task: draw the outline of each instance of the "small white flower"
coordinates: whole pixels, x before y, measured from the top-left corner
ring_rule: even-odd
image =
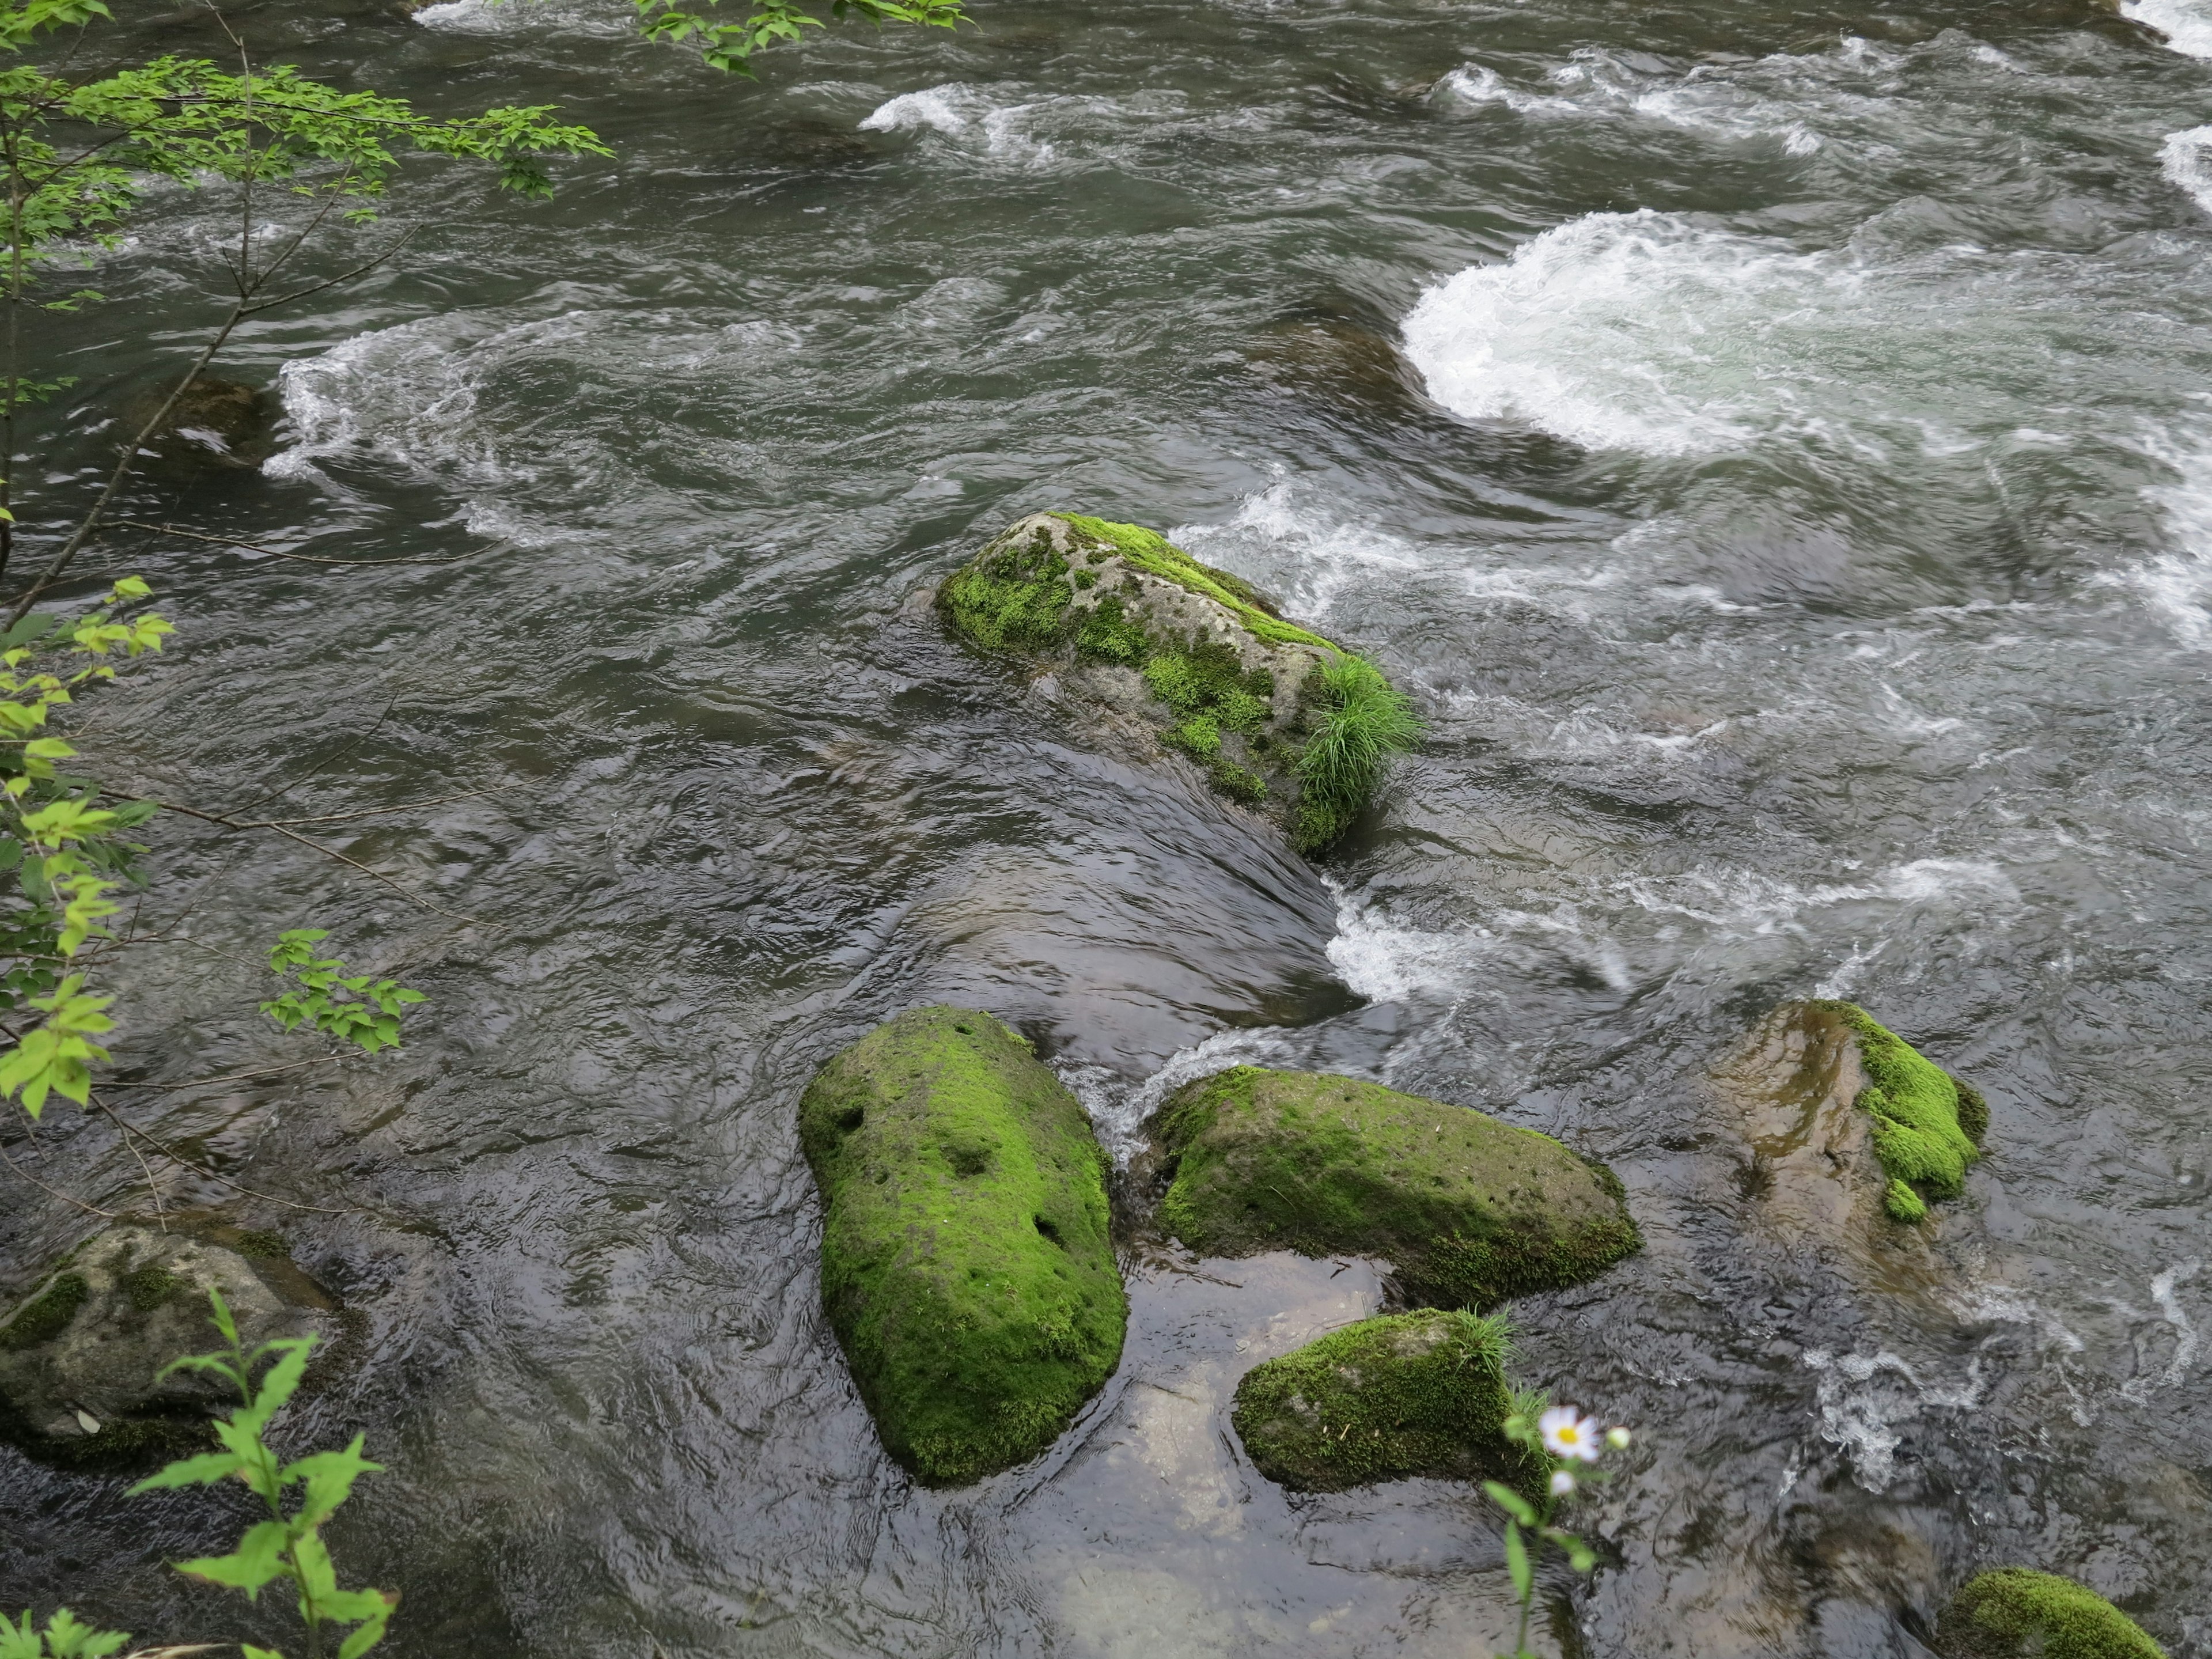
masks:
[[[1550,1479],[1550,1492],[1554,1497],[1563,1497],[1572,1492],[1576,1486],[1574,1476],[1564,1470],[1554,1471]]]
[[[1615,1426],[1607,1430],[1605,1437],[1607,1444],[1615,1450],[1625,1450],[1631,1443],[1632,1438],[1631,1431],[1626,1426]]]
[[[1543,1413],[1539,1420],[1539,1431],[1545,1446],[1554,1456],[1593,1462],[1600,1456],[1599,1429],[1595,1419],[1583,1417],[1571,1407],[1554,1407]]]

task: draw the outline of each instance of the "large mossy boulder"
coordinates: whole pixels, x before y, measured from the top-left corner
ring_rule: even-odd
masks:
[[[1541,1460],[1504,1437],[1500,1428],[1515,1405],[1502,1370],[1506,1346],[1502,1320],[1465,1312],[1430,1310],[1364,1320],[1254,1369],[1239,1383],[1231,1419],[1253,1465],[1269,1479],[1297,1491],[1332,1491],[1418,1475],[1468,1481],[1493,1478],[1534,1495],[1547,1472]]]
[[[329,1331],[334,1304],[286,1257],[282,1243],[272,1235],[199,1224],[190,1233],[127,1224],[107,1230],[73,1252],[0,1322],[0,1435],[40,1459],[70,1468],[130,1469],[208,1443],[211,1415],[238,1403],[234,1391],[203,1372],[156,1376],[170,1361],[222,1346],[210,1320],[210,1290],[220,1290],[246,1344]]]
[[[1715,1085],[1735,1115],[1753,1156],[1747,1188],[1778,1231],[1893,1267],[1914,1249],[1911,1237],[1929,1219],[1930,1202],[1958,1197],[1989,1126],[1987,1103],[1972,1085],[1946,1072],[1851,1002],[1818,1000],[1784,1005],[1763,1021],[1744,1048],[1714,1073]]]
[[[2011,1568],[1984,1572],[1969,1582],[1953,1599],[1939,1620],[1937,1650],[1948,1659],[2166,1659],[2165,1650],[2133,1621],[2102,1597],[2067,1578],[2027,1569]]]
[[[835,1056],[813,1079],[799,1106],[801,1142],[826,1203],[821,1262],[823,1304],[888,1452],[927,1485],[958,1486],[1024,1461],[1048,1446],[1115,1368],[1124,1337],[1127,1305],[1109,1231],[1108,1161],[1079,1103],[1021,1039],[988,1014],[941,1006],[906,1012]]]
[[[1448,1308],[1486,1308],[1513,1294],[1580,1283],[1641,1246],[1619,1182],[1604,1166],[1584,1159],[1551,1137],[1501,1123],[1483,1114],[1340,1076],[1240,1066],[1186,1085],[1167,1100],[1152,1127],[1170,1181],[1158,1208],[1161,1226],[1201,1255],[1236,1256],[1283,1247],[1312,1256],[1346,1253],[1384,1258],[1412,1299]]]
[[[1245,580],[1195,560],[1150,529],[1075,514],[1035,514],[1003,531],[940,586],[937,605],[955,630],[976,647],[1048,669],[1087,712],[1091,732],[1135,738],[1139,752],[1176,751],[1197,765],[1215,791],[1273,817],[1302,851],[1319,851],[1339,840],[1368,804],[1392,753],[1410,747],[1421,731],[1405,699],[1372,664],[1284,617]]]

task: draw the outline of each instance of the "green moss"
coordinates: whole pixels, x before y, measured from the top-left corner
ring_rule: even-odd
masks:
[[[1250,634],[1272,644],[1298,643],[1336,650],[1333,642],[1281,619],[1267,608],[1250,585],[1233,574],[1201,563],[1150,529],[1079,514],[1060,514],[1054,515],[1085,534],[1112,544],[1129,565],[1214,599],[1232,610]]]
[[[1295,763],[1301,787],[1292,838],[1301,851],[1319,851],[1340,839],[1369,803],[1391,755],[1413,748],[1425,731],[1407,699],[1370,661],[1346,653],[1316,669],[1319,714]]]
[[[1027,540],[1009,542],[986,562],[965,567],[940,588],[939,601],[959,632],[986,650],[1047,650],[1060,645],[1067,635],[1067,611],[1073,597],[1067,566],[1046,533]]]
[[[1955,1659],[2166,1659],[2164,1650],[2141,1628],[2105,1599],[2066,1578],[2026,1569],[2008,1568],[1983,1573],[1966,1583],[1943,1612],[1938,1632],[1938,1649]]]
[[[1116,595],[1107,595],[1091,608],[1077,635],[1078,648],[1087,655],[1127,666],[1141,667],[1152,653],[1152,643],[1146,629],[1127,617],[1122,599]]]
[[[290,1259],[289,1247],[282,1235],[273,1230],[244,1230],[238,1233],[233,1246],[239,1255],[254,1259]]]
[[[88,1296],[88,1284],[80,1273],[67,1272],[56,1275],[34,1299],[22,1308],[0,1331],[0,1350],[17,1352],[43,1344],[60,1334],[70,1322]]]
[[[1902,1180],[1893,1178],[1888,1182],[1884,1199],[1884,1209],[1893,1219],[1908,1224],[1917,1223],[1923,1219],[1927,1212],[1926,1205],[1917,1192]]]
[[[1207,767],[1207,776],[1212,786],[1224,794],[1249,805],[1256,805],[1265,801],[1267,792],[1266,780],[1259,773],[1242,766],[1224,756],[1217,755]]]
[[[1838,1015],[1854,1033],[1867,1083],[1856,1103],[1873,1115],[1875,1147],[1892,1184],[1885,1208],[1899,1221],[1918,1221],[1925,1213],[1924,1198],[1953,1199],[1962,1192],[1966,1169],[1979,1157],[1978,1140],[1988,1127],[1987,1106],[1979,1093],[1964,1086],[1854,1004],[1832,1001],[1817,1005]],[[1908,1204],[1896,1195],[1899,1185],[1911,1191],[1915,1202]]]
[[[959,1485],[1030,1458],[1049,1444],[1119,1362],[1127,1307],[1109,1239],[1105,1158],[1079,1103],[1020,1039],[986,1014],[938,1006],[904,1013],[837,1055],[817,1076],[800,1103],[800,1139],[827,1205],[821,1251],[823,1304],[890,1454],[928,1485]]]
[[[133,1308],[142,1313],[154,1311],[173,1301],[179,1292],[186,1289],[186,1284],[166,1267],[155,1262],[134,1268],[120,1277],[118,1283]]]
[[[1239,1255],[1280,1247],[1316,1256],[1349,1252],[1386,1258],[1414,1299],[1448,1307],[1486,1307],[1515,1293],[1582,1282],[1641,1245],[1613,1177],[1547,1136],[1499,1123],[1485,1115],[1346,1078],[1243,1066],[1186,1085],[1164,1105],[1155,1128],[1175,1175],[1158,1211],[1163,1227],[1204,1255]]]
[[[1499,1428],[1515,1405],[1503,1373],[1508,1343],[1503,1320],[1466,1313],[1431,1310],[1370,1319],[1330,1334],[1287,1356],[1267,1362],[1245,1375],[1237,1391],[1232,1422],[1255,1465],[1271,1480],[1299,1491],[1329,1491],[1418,1475],[1471,1480],[1495,1478],[1534,1496],[1547,1474],[1542,1460],[1504,1438]]]

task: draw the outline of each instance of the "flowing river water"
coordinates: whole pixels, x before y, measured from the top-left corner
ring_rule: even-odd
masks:
[[[445,109],[553,100],[620,153],[562,169],[554,204],[485,203],[480,179],[426,163],[393,205],[422,232],[398,266],[250,329],[220,368],[282,396],[280,450],[259,468],[155,471],[134,505],[209,532],[335,557],[468,557],[344,573],[155,537],[112,546],[179,625],[174,651],[105,701],[98,744],[126,781],[198,805],[339,813],[488,791],[328,833],[442,912],[307,854],[155,825],[155,945],[125,980],[125,1077],[181,1080],[299,1058],[254,1012],[253,951],[293,925],[430,992],[404,1054],[134,1107],[235,1176],[338,1212],[258,1210],[352,1309],[349,1365],[298,1414],[302,1442],[362,1431],[385,1463],[333,1534],[350,1577],[403,1589],[394,1656],[1482,1655],[1510,1636],[1510,1585],[1480,1499],[1441,1482],[1293,1498],[1242,1461],[1224,1409],[1241,1371],[1376,1304],[1370,1263],[1130,1255],[1131,1338],[1121,1372],[1047,1457],[963,1492],[920,1491],[884,1457],[817,1304],[817,1203],[793,1134],[796,1096],[825,1056],[905,1006],[950,1000],[1006,1018],[1070,1079],[1117,1150],[1172,1082],[1242,1059],[1367,1075],[1559,1135],[1620,1173],[1649,1248],[1589,1286],[1516,1303],[1517,1376],[1642,1431],[1622,1478],[1583,1510],[1607,1553],[1594,1581],[1547,1581],[1544,1647],[1578,1656],[1914,1655],[1948,1590],[1984,1565],[2045,1566],[2118,1598],[2181,1659],[2212,1656],[2212,1317],[2207,667],[2212,653],[2212,10],[2139,0],[2166,38],[2083,8],[1146,0],[1103,9],[994,1],[957,35],[833,32],[736,84],[635,37],[617,0],[454,1],[419,14],[293,3],[237,15],[261,52]],[[1368,824],[1318,867],[1172,776],[1084,753],[1013,678],[952,646],[916,599],[996,526],[1048,507],[1148,522],[1385,664],[1432,728]],[[1987,1091],[1994,1123],[1933,1280],[1905,1295],[1802,1267],[1761,1241],[1742,1141],[1708,1111],[1700,1080],[1777,1002],[1849,995]],[[177,1640],[234,1619],[161,1565],[221,1542],[232,1519],[200,1494],[143,1500],[0,1453],[0,1606],[72,1604]],[[97,277],[113,303],[52,320],[41,359],[81,378],[44,478],[89,479],[128,400],[182,363],[217,299],[216,204],[171,190]],[[60,1106],[17,1157],[103,1201],[131,1202],[137,1167],[97,1125]],[[0,1226],[16,1280],[87,1223],[18,1184]],[[125,31],[136,46],[214,52],[206,21],[184,11]]]

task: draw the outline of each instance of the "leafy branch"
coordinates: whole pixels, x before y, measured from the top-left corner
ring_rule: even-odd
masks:
[[[694,42],[707,65],[750,79],[757,79],[750,61],[755,52],[781,42],[800,40],[805,29],[823,27],[822,21],[787,0],[756,0],[757,9],[741,23],[720,23],[704,13],[685,9],[679,0],[635,0],[643,33],[649,39]],[[968,21],[957,0],[833,0],[829,9],[835,21],[855,16],[878,27],[886,22],[949,28]],[[719,6],[721,0],[706,0],[710,6]]]

